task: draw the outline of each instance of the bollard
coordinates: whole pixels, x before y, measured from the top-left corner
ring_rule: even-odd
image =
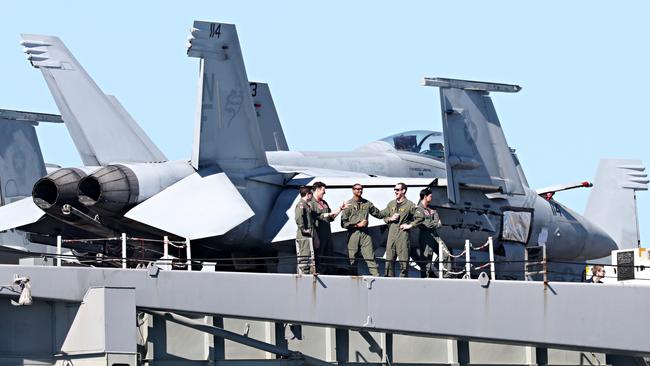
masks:
[[[56,250],[57,258],[56,262],[58,267],[59,266],[60,267],[62,263],[62,257],[61,259],[62,251],[62,238],[59,234],[57,237],[57,245]]]
[[[126,244],[127,240],[126,233],[122,233],[121,237],[122,243],[122,268],[125,269],[127,268],[126,255]]]
[[[494,249],[492,237],[491,236],[488,238],[489,248],[488,246],[489,252],[490,269],[491,273],[491,280],[495,280],[496,278],[495,268]]]
[[[470,260],[471,256],[470,245],[471,245],[469,240],[465,240],[465,257],[466,261],[465,266],[465,270],[466,272],[464,277],[468,279],[471,278],[471,265]]]

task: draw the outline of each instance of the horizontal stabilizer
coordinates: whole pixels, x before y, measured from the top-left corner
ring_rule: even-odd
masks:
[[[10,110],[0,109],[0,119],[27,122],[37,124],[40,122],[63,123],[60,115],[45,113],[28,112],[24,111]]]
[[[451,202],[459,202],[460,185],[498,186],[504,194],[524,195],[525,191],[518,169],[507,142],[492,102],[488,92],[517,92],[522,88],[515,85],[437,78],[426,78],[423,85],[440,87],[440,92],[444,139],[446,168],[448,184],[448,197]]]
[[[229,179],[224,173],[212,172],[208,173],[202,172],[193,174],[170,186],[161,192],[138,205],[126,213],[125,217],[176,235],[193,240],[220,235],[224,234],[254,215],[252,210]]]
[[[34,223],[43,217],[46,214],[39,208],[35,204],[32,197],[27,197],[17,201],[0,207],[0,232]]]
[[[74,57],[59,38],[51,36],[23,34],[21,43],[28,59],[34,67],[40,69],[43,75],[77,149],[85,165],[103,165],[114,162],[147,162],[162,161],[166,159],[157,148],[151,148],[153,144],[118,103],[105,95]]]

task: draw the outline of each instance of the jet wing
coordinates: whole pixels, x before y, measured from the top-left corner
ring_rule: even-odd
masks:
[[[34,67],[40,69],[43,75],[84,164],[88,166],[104,165],[113,162],[142,162],[165,161],[165,156],[161,153],[116,100],[104,94],[73,56],[60,39],[52,36],[23,34],[21,44],[25,47],[24,52],[28,55],[28,59]]]
[[[299,199],[298,188],[303,185],[310,185],[317,181],[326,182],[327,188],[325,199],[333,209],[352,197],[351,187],[357,183],[362,184],[364,188],[363,197],[369,200],[379,209],[384,209],[389,201],[395,198],[393,188],[397,182],[404,182],[408,187],[407,198],[416,203],[419,201],[419,191],[425,187],[437,185],[437,179],[425,178],[364,177],[345,177],[341,176],[327,177],[320,176],[309,178],[295,178],[287,183],[287,187],[279,196],[267,222],[266,237],[268,242],[277,242],[295,239],[296,229],[294,214],[294,208]],[[331,223],[332,233],[344,231],[340,224],[340,217]],[[383,221],[370,216],[369,227],[384,225]]]
[[[124,216],[128,218],[176,235],[193,240],[202,238],[222,235],[254,215],[253,211],[240,194],[235,186],[223,172],[209,171],[203,171],[191,175],[174,184],[128,211]]]
[[[0,207],[0,232],[12,229],[15,229],[46,236],[61,235],[65,237],[84,238],[92,238],[97,237],[97,235],[67,223],[43,212],[33,201],[31,196]]]
[[[460,185],[470,186],[498,187],[501,193],[523,195],[525,191],[522,181],[488,92],[519,92],[521,86],[438,78],[425,78],[424,85],[440,87],[446,168],[448,184],[448,197],[451,202],[460,202]]]

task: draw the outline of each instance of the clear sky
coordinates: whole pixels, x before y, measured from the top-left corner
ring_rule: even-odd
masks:
[[[650,2],[561,1],[528,2],[522,1],[426,1],[415,2],[373,1],[282,2],[230,1],[155,2],[151,1],[3,1],[0,7],[0,108],[59,113],[39,72],[28,64],[19,45],[19,33],[39,33],[59,36],[105,92],[116,96],[170,159],[190,158],[199,61],[186,57],[185,44],[193,19],[236,23],[250,80],[269,83],[291,150],[349,150],[370,141],[408,129],[441,129],[437,89],[418,86],[424,75],[520,84],[521,93],[492,95],[509,144],[516,149],[531,186],[540,187],[593,179],[600,157],[635,158],[650,164],[648,115],[640,110],[649,105],[647,88],[650,83],[648,43]],[[46,161],[67,167],[81,164],[64,127],[40,125],[38,131]],[[647,245],[650,214],[650,192],[638,193],[642,242]],[[557,194],[555,198],[582,213],[588,198],[588,189]]]

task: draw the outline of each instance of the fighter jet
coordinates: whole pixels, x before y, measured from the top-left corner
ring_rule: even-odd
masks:
[[[358,182],[366,186],[365,196],[380,206],[391,198],[392,190],[386,189],[400,180],[410,186],[409,196],[413,201],[420,187],[431,186],[445,227],[439,232],[450,247],[460,247],[467,238],[479,243],[491,235],[500,243],[545,244],[550,258],[597,258],[608,254],[616,245],[609,236],[585,219],[556,202],[545,200],[528,187],[522,172],[506,142],[489,95],[490,91],[519,91],[517,86],[446,79],[431,79],[426,83],[442,88],[444,149],[439,142],[426,143],[413,134],[400,134],[349,155],[351,160],[360,156],[377,159],[384,152],[405,154],[417,162],[426,160],[425,168],[407,169],[401,178],[386,177],[386,171],[372,164],[350,168],[340,156],[318,160],[338,162],[337,169],[309,167],[307,155],[286,151],[286,142],[278,133],[279,122],[262,135],[259,107],[265,105],[255,102],[255,85],[248,82],[234,25],[195,21],[191,33],[187,56],[200,58],[199,98],[191,161],[166,161],[140,129],[127,133],[135,124],[126,112],[104,95],[56,37],[23,35],[23,43],[33,65],[42,71],[58,105],[85,163],[107,165],[67,170],[49,178],[48,188],[34,187],[34,197],[0,208],[0,229],[14,227],[45,234],[81,235],[76,230],[97,236],[115,235],[118,231],[159,237],[168,234],[190,239],[201,248],[228,252],[248,249],[254,253],[269,250],[272,244],[290,243],[295,234],[292,207],[297,199],[297,187],[319,180],[327,182],[330,203],[349,198],[351,185]],[[264,146],[275,145],[275,152],[264,152]],[[383,222],[371,219],[370,226],[379,227]],[[114,120],[128,121],[115,127]],[[334,223],[334,232],[344,231]],[[120,141],[120,149],[114,146],[115,141]]]
[[[33,205],[27,202],[23,203],[32,214],[29,220],[36,221],[20,228],[42,233],[57,233],[66,236],[78,236],[78,230],[83,230],[85,237],[100,236],[109,237],[123,231],[147,237],[159,237],[162,231],[132,221],[116,213],[125,207],[129,208],[193,172],[194,168],[186,161],[169,162],[113,96],[105,95],[58,38],[49,36],[23,35],[22,43],[32,65],[41,70],[60,110],[85,166],[74,168],[64,168],[49,175],[35,184],[33,191],[34,202],[42,211],[33,210]],[[314,153],[287,152],[287,146],[268,87],[262,83],[250,83],[249,87],[256,118],[255,123],[264,137],[262,144],[256,139],[255,146],[264,146],[264,150],[283,150],[273,167],[282,179],[300,174],[304,176],[353,176],[366,177],[370,175],[423,176],[444,176],[444,164],[440,159],[397,150],[384,143],[378,148],[362,147],[366,151],[320,154],[315,165],[304,164],[304,157]],[[102,203],[91,202],[99,178],[111,181],[111,188],[102,187]],[[427,133],[434,136],[440,146],[441,133]],[[157,183],[158,187],[148,187],[147,178]],[[77,198],[78,189],[86,192],[82,199]],[[244,66],[240,54],[236,54],[237,62]],[[392,139],[410,139],[415,136],[403,136]],[[122,190],[117,184],[126,184],[126,190]],[[99,167],[104,164],[108,165],[103,170]],[[226,103],[227,111],[233,108]],[[140,180],[134,184],[135,175]],[[156,173],[147,174],[152,168]],[[119,141],[120,149],[114,148]],[[84,179],[92,172],[94,176]],[[116,168],[114,162],[121,162]]]

